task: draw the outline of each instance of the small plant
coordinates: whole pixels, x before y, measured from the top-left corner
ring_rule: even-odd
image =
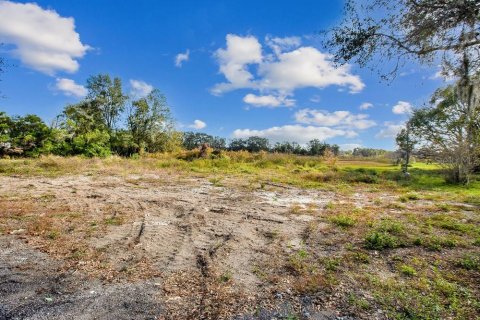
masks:
[[[352,255],[353,260],[356,262],[358,262],[366,264],[370,263],[370,257],[366,253],[360,252],[354,252]]]
[[[334,203],[330,201],[331,202],[326,203],[325,208],[326,209],[334,209],[335,205]]]
[[[350,216],[340,214],[332,217],[330,219],[331,222],[340,227],[346,228],[354,226],[356,222],[356,219]]]
[[[480,271],[480,256],[473,257],[471,256],[466,256],[461,259],[461,260],[457,262],[457,266],[467,270],[476,270]]]
[[[209,181],[213,185],[217,187],[220,187],[224,185],[220,182],[222,182],[222,178],[218,177],[212,177],[214,178],[210,178]]]
[[[293,204],[290,208],[290,212],[293,214],[300,214],[304,208],[302,205],[298,204]]]
[[[339,259],[341,258],[326,258],[323,262],[324,265],[326,270],[329,271],[336,271],[340,265],[341,260]]]
[[[415,276],[417,273],[417,271],[412,267],[408,265],[401,265],[399,268],[400,272],[405,275],[408,276]]]
[[[400,197],[399,198],[400,201],[405,203],[406,202],[414,200],[418,200],[420,199],[419,195],[418,195],[414,193],[408,193]]]
[[[52,240],[53,240],[57,239],[60,235],[60,233],[58,231],[54,230],[52,231],[50,231],[47,235],[48,238]]]
[[[370,304],[366,299],[359,297],[356,294],[352,293],[351,293],[348,298],[349,303],[356,306],[357,307],[364,310],[368,310],[370,308]]]
[[[398,238],[389,234],[388,232],[377,231],[373,231],[366,236],[365,241],[365,245],[367,249],[376,250],[381,250],[395,248],[399,246]]]
[[[106,218],[104,221],[105,224],[108,225],[115,225],[117,226],[122,224],[123,223],[123,219],[122,218],[117,216],[112,216],[114,217]]]
[[[227,270],[228,271],[226,271],[220,276],[219,280],[224,283],[229,282],[232,278],[232,274],[231,272]]]

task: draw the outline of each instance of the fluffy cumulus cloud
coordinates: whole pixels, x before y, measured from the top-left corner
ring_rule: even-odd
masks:
[[[189,60],[190,52],[187,48],[187,51],[184,53],[180,53],[175,56],[175,66],[178,67],[182,67],[183,63],[183,62],[187,62]]]
[[[144,81],[131,79],[129,82],[130,82],[131,90],[131,95],[135,98],[142,98],[147,96],[154,89],[153,86],[145,82]]]
[[[377,138],[383,138],[388,139],[395,138],[400,131],[405,127],[404,123],[385,122],[383,128],[374,136]]]
[[[187,127],[198,130],[201,129],[205,128],[207,126],[205,122],[197,119],[198,120],[194,120],[194,122],[190,125]]]
[[[369,116],[365,114],[353,114],[348,111],[338,111],[330,112],[319,110],[307,109],[303,109],[295,112],[295,119],[298,123],[315,125],[320,126],[333,127],[357,129],[364,130],[362,129],[367,129],[376,125],[375,121],[369,119]]]
[[[408,102],[402,101],[398,101],[398,103],[394,106],[392,108],[392,112],[395,114],[408,114],[412,112],[413,110],[413,106]]]
[[[238,129],[233,132],[233,137],[238,138],[246,138],[252,136],[258,136],[267,138],[272,142],[295,141],[301,144],[304,144],[313,139],[325,140],[336,137],[344,137],[351,138],[357,135],[354,131],[324,127],[311,126],[293,125],[284,125],[286,126],[274,127],[261,130],[242,129]]]
[[[215,56],[219,64],[219,71],[228,81],[214,85],[211,92],[216,95],[238,89],[249,89],[261,91],[262,95],[287,96],[293,96],[296,89],[311,87],[319,89],[334,85],[347,88],[352,93],[360,92],[365,86],[360,77],[352,74],[349,65],[335,67],[331,60],[331,56],[321,52],[316,48],[305,46],[301,47],[301,39],[296,37],[280,38],[266,38],[267,46],[274,54],[263,54],[264,49],[258,39],[252,36],[241,36],[230,34],[226,38],[226,48],[217,49]]]
[[[264,63],[259,66],[259,87],[265,89],[278,90],[282,92],[293,92],[295,89],[309,87],[324,88],[332,85],[345,86],[349,88],[351,92],[359,92],[365,87],[360,78],[350,73],[350,67],[346,65],[339,67],[335,67],[331,61],[329,55],[323,53],[312,47],[302,47],[293,51],[281,53],[276,61]]]
[[[58,13],[53,10],[46,10],[34,3],[18,3],[0,0],[0,42],[13,45],[14,48],[12,53],[22,61],[22,63],[31,68],[47,74],[52,75],[59,71],[74,72],[78,70],[79,66],[78,59],[83,57],[90,47],[81,43],[79,34],[75,30],[75,23],[73,18],[69,17],[61,17]]]
[[[229,34],[226,38],[227,45],[226,49],[218,49],[215,54],[216,57],[220,65],[220,72],[224,75],[228,82],[218,84],[212,89],[212,93],[218,95],[231,90],[251,87],[254,76],[248,69],[248,64],[258,64],[262,62],[262,46],[255,37],[249,36],[245,37]]]
[[[360,110],[367,110],[371,108],[373,108],[373,104],[368,102],[364,102],[366,103],[362,103],[359,107]]]
[[[251,93],[246,95],[242,100],[246,103],[252,105],[256,107],[278,107],[282,106],[291,107],[295,105],[295,99],[290,99],[285,96],[265,95],[256,95]]]
[[[88,93],[86,88],[84,86],[77,84],[74,80],[65,78],[57,78],[56,81],[55,88],[59,91],[68,96],[73,96],[79,98],[85,97]]]

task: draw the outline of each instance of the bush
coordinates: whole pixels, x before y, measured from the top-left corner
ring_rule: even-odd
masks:
[[[76,154],[80,154],[89,157],[105,157],[111,155],[110,147],[109,142],[110,138],[109,134],[105,131],[100,131],[98,129],[78,136],[73,139],[73,149]]]
[[[399,242],[397,238],[396,237],[391,235],[387,232],[377,231],[373,231],[367,235],[366,240],[365,238],[366,245],[365,245],[367,249],[376,250],[390,249],[395,248],[399,246]]]
[[[354,226],[357,220],[352,217],[345,215],[337,215],[335,216],[330,218],[330,221],[338,226],[346,228],[349,227]]]

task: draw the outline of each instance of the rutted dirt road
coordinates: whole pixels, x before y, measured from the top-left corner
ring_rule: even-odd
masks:
[[[265,268],[280,264],[303,246],[305,234],[311,226],[314,215],[310,213],[320,209],[333,200],[339,200],[333,192],[297,189],[271,185],[255,188],[232,181],[223,186],[216,185],[203,178],[184,178],[171,175],[143,175],[122,177],[100,176],[68,176],[57,178],[34,178],[6,177],[0,178],[1,213],[3,234],[0,239],[0,319],[215,319],[219,318],[264,319],[287,317],[294,310],[314,319],[336,318],[309,299],[293,298],[287,283],[273,286],[262,277]]]

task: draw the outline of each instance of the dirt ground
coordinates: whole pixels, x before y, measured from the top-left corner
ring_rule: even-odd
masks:
[[[332,228],[327,223],[315,221],[316,215],[333,201],[360,208],[375,201],[369,194],[357,193],[346,196],[331,191],[307,190],[271,184],[256,186],[230,178],[220,182],[198,177],[187,177],[170,174],[146,174],[121,176],[87,175],[50,178],[42,177],[0,177],[0,196],[4,218],[0,238],[0,319],[300,319],[351,319],[344,296],[334,291],[322,291],[314,295],[297,293],[286,266],[294,253],[302,249],[313,224],[318,232]],[[329,240],[326,232],[326,243],[318,246],[325,256],[345,250]],[[387,193],[376,192],[375,199],[393,197]],[[385,318],[380,311],[371,318]]]
[[[269,191],[253,191],[243,186],[217,186],[202,178],[186,179],[170,176],[145,175],[124,177],[86,176],[51,178],[0,178],[0,194],[18,205],[31,205],[39,215],[48,216],[52,210],[66,215],[74,213],[82,216],[65,223],[72,225],[68,234],[59,234],[57,239],[39,240],[39,235],[22,228],[10,230],[0,238],[0,319],[111,319],[198,318],[236,317],[240,319],[282,317],[287,317],[293,308],[281,292],[271,292],[255,273],[258,268],[279,255],[290,253],[301,246],[303,233],[312,219],[311,215],[291,213],[292,206],[307,207],[322,207],[336,196],[332,192],[310,191],[272,186]],[[82,258],[67,262],[64,246],[73,247],[69,240],[101,254],[102,258]],[[99,217],[106,217],[106,227],[87,234],[86,226],[100,224]],[[315,314],[315,304],[306,300],[303,307],[305,314]],[[318,309],[317,318],[329,318],[333,313]],[[273,241],[274,234],[282,234],[282,241]],[[226,303],[224,308],[212,308],[212,304]],[[260,306],[254,309],[249,301]],[[201,310],[207,306],[211,310]]]

